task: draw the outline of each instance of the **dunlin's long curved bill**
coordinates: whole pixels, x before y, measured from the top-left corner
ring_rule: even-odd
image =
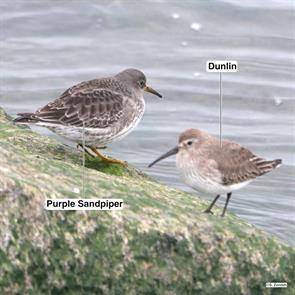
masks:
[[[170,156],[177,154],[178,150],[178,147],[177,146],[175,147],[159,157],[154,161],[150,164],[149,165],[148,167],[151,167],[158,162]]]

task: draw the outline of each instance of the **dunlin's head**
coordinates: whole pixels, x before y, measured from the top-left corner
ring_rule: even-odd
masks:
[[[158,162],[170,156],[174,155],[178,153],[193,153],[193,150],[199,148],[199,146],[209,138],[210,136],[209,134],[205,132],[198,129],[189,129],[185,131],[179,136],[178,145],[173,148],[166,153],[161,156],[151,163],[148,167],[151,167]]]
[[[116,75],[116,78],[120,80],[122,83],[127,84],[127,86],[131,87],[136,90],[135,91],[139,92],[143,92],[144,91],[149,92],[159,97],[163,96],[160,94],[155,90],[146,84],[146,78],[144,74],[140,71],[136,69],[127,69],[123,71]]]

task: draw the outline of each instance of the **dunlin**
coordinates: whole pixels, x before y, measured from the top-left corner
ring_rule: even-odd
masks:
[[[282,163],[282,159],[270,160],[266,160],[255,155],[249,150],[236,143],[226,140],[219,141],[220,139],[212,136],[205,132],[198,129],[189,129],[182,133],[179,138],[178,145],[152,162],[149,166],[150,167],[161,160],[170,156],[176,154],[176,163],[177,169],[185,183],[197,190],[203,192],[216,195],[215,199],[205,211],[207,213],[212,213],[211,209],[219,198],[221,194],[227,194],[226,202],[221,216],[225,214],[232,192],[241,188],[248,184],[257,177],[269,172],[276,168]]]
[[[135,128],[143,116],[145,108],[145,104],[143,92],[146,91],[158,96],[162,97],[158,92],[154,90],[146,84],[146,77],[141,71],[134,69],[127,69],[112,77],[91,80],[80,83],[66,90],[60,97],[44,106],[33,113],[20,113],[18,118],[14,119],[16,123],[29,124],[33,124],[46,127],[56,133],[81,145],[82,145],[83,138],[87,147],[104,161],[109,162],[122,164],[122,161],[105,157],[98,149],[103,147],[112,142],[123,138]]]

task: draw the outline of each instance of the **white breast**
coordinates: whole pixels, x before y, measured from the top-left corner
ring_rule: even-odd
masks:
[[[216,195],[221,194],[228,193],[239,189],[251,182],[251,180],[227,186],[222,183],[222,177],[216,169],[211,169],[202,162],[194,161],[186,154],[178,153],[176,161],[177,169],[183,181],[188,185],[198,191]]]
[[[134,117],[134,119],[131,124],[126,127],[117,133],[116,140],[120,140],[127,135],[134,129],[135,129],[141,120],[143,116],[145,109],[145,102],[143,98],[142,97],[141,105],[139,108],[139,113],[138,111],[137,116]]]

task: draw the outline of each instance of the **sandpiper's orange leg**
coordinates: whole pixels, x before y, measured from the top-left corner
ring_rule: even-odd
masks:
[[[100,156],[101,161],[106,162],[104,163],[108,163],[119,164],[125,166],[126,164],[126,162],[119,160],[107,157],[101,153],[98,149],[92,146],[89,146],[90,150],[94,152],[99,158]]]
[[[87,148],[87,147],[86,145],[84,149],[84,146],[81,144],[77,144],[77,148],[81,147],[83,151],[84,150],[89,156],[93,157],[95,156],[91,153],[90,152]]]

